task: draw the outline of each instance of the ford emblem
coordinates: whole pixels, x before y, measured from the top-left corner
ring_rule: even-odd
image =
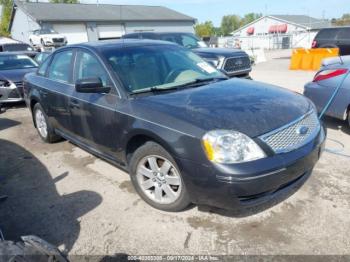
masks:
[[[296,133],[300,135],[303,136],[307,134],[309,130],[309,128],[305,126],[302,126],[298,128],[296,132],[298,132]]]

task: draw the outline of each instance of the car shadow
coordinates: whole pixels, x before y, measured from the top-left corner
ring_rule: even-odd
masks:
[[[348,121],[344,121],[334,118],[330,118],[332,117],[325,116],[323,119],[323,123],[325,124],[327,128],[329,128],[333,130],[339,130],[346,134],[350,135],[350,128],[347,122]]]
[[[2,131],[6,129],[11,128],[13,127],[21,124],[21,122],[5,118],[0,118],[0,131]]]
[[[55,184],[69,176],[69,172],[65,172],[53,179],[46,167],[32,154],[22,147],[12,142],[6,140],[0,139],[0,196],[7,196],[6,200],[0,203],[0,227],[6,240],[19,241],[21,236],[30,235],[35,235],[56,246],[64,245],[63,253],[68,253],[72,248],[80,233],[80,228],[79,219],[85,214],[96,208],[102,201],[102,197],[97,193],[85,190],[62,195],[58,193]]]

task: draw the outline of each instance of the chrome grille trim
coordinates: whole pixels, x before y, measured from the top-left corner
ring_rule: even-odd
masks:
[[[305,145],[315,138],[319,132],[321,127],[317,114],[313,111],[311,111],[306,114],[300,118],[292,122],[287,125],[277,129],[269,133],[263,135],[259,137],[262,141],[266,143],[275,153],[286,153],[301,147]],[[309,129],[305,135],[299,135],[298,130],[302,127],[306,127]]]

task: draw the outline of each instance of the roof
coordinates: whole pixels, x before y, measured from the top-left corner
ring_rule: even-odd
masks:
[[[267,15],[257,19],[250,23],[239,28],[230,34],[234,34],[237,32],[249,27],[258,21],[259,21],[266,18],[271,18],[285,23],[294,24],[298,26],[303,27],[308,30],[314,30],[324,28],[331,27],[331,23],[329,20],[323,19],[317,19],[309,16],[303,15]]]
[[[53,21],[76,22],[84,22],[115,21],[190,21],[195,22],[196,19],[168,8],[160,6],[130,5],[120,5],[98,4],[66,4],[60,3],[56,4],[52,3],[42,2],[37,3],[33,2],[24,2],[16,0],[15,5],[36,21]]]
[[[164,45],[164,46],[168,45],[179,47],[178,45],[170,42],[157,40],[139,39],[120,39],[118,40],[105,40],[89,42],[79,44],[71,45],[67,46],[70,47],[74,46],[77,47],[87,47],[95,49],[108,48],[115,48],[134,47],[147,46]]]
[[[275,18],[289,22],[307,27],[311,29],[318,29],[326,27],[329,27],[331,24],[332,23],[328,20],[322,19],[318,19],[305,15],[269,15],[270,17]]]

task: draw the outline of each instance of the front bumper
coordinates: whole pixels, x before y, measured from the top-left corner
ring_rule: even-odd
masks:
[[[321,155],[324,149],[325,141],[325,134],[322,127],[321,131],[313,141],[303,147],[288,153],[280,154],[256,161],[248,163],[233,165],[213,165],[211,166],[199,165],[187,160],[181,160],[180,163],[187,189],[193,202],[197,204],[207,205],[227,209],[238,209],[256,206],[276,198],[282,194],[286,194],[302,184],[308,178]]]
[[[22,98],[21,93],[16,86],[17,85],[12,84],[8,87],[0,87],[0,102],[3,103],[18,102],[22,102],[23,100],[23,96]]]

